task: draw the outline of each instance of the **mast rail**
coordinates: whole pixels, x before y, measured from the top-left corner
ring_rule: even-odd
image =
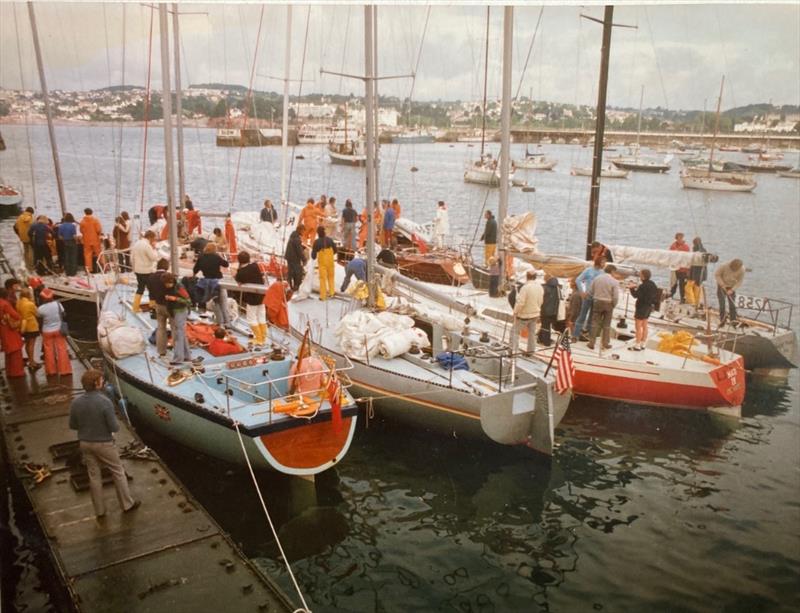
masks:
[[[773,327],[773,335],[777,334],[779,328],[791,329],[791,323],[793,312],[794,304],[779,299],[766,297],[756,297],[739,294],[736,298],[735,305],[737,310],[753,311],[756,313],[750,318],[756,321],[767,323]]]

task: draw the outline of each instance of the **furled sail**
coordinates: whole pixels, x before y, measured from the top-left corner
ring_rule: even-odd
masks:
[[[632,265],[643,265],[674,269],[705,265],[715,257],[705,252],[692,252],[674,251],[662,249],[650,249],[637,247],[610,245],[608,247],[613,255],[615,263],[622,263]]]

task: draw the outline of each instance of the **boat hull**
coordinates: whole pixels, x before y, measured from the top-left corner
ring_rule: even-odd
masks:
[[[329,150],[328,152],[332,164],[349,166],[354,167],[364,167],[366,164],[366,155],[348,155],[339,153]]]
[[[710,191],[737,192],[752,192],[756,186],[756,182],[731,182],[731,181],[714,177],[705,177],[682,175],[681,180],[683,187],[687,189],[694,189]]]
[[[223,415],[206,410],[143,380],[117,367],[116,371],[122,396],[127,399],[130,412],[156,432],[187,447],[232,464],[246,464],[237,432],[232,421]],[[250,431],[242,428],[242,437],[247,455],[254,468],[294,475],[313,475],[330,468],[344,457],[354,434],[357,417],[355,408],[343,411],[342,427],[335,432],[329,414],[299,425],[294,423],[277,427]]]
[[[625,170],[629,170],[639,172],[644,172],[657,174],[669,172],[671,166],[667,164],[651,164],[632,162],[634,161],[616,160],[611,159],[611,162],[617,167]]]

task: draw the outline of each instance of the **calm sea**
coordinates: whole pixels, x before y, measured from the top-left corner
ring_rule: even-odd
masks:
[[[345,460],[313,485],[277,477],[259,477],[285,550],[309,604],[315,611],[588,611],[797,611],[800,607],[800,380],[795,370],[786,382],[750,381],[742,419],[736,423],[709,416],[590,401],[574,402],[558,433],[560,445],[550,463],[521,450],[440,437],[375,420],[362,424]],[[681,189],[676,159],[667,175],[632,174],[629,180],[603,182],[598,237],[611,244],[667,247],[677,231],[702,238],[707,248],[726,260],[740,256],[749,268],[742,293],[800,303],[800,182],[761,174],[753,194],[709,194]],[[120,209],[135,214],[164,199],[163,138],[158,128],[149,132],[146,174],[142,178],[142,130],[74,127],[57,128],[68,208],[73,214],[91,206],[107,225]],[[471,242],[485,207],[497,212],[497,191],[462,183],[463,164],[478,153],[478,146],[435,144],[386,146],[381,149],[380,197],[399,197],[405,215],[422,222],[432,219],[437,200],[447,200],[453,233]],[[141,432],[248,555],[291,592],[291,584],[248,477],[242,472]],[[186,130],[187,191],[201,211],[257,210],[266,197],[279,201],[280,148],[226,149],[215,147],[213,130]],[[541,251],[581,254],[585,240],[589,179],[569,176],[571,165],[590,165],[591,151],[578,146],[550,145],[546,152],[560,161],[554,172],[526,174],[535,192],[510,191],[510,212],[535,211]],[[60,216],[45,128],[1,127],[8,150],[0,154],[0,177],[24,188],[27,202],[54,217]],[[363,170],[330,166],[323,148],[299,147],[292,152],[291,198],[295,203],[323,193],[364,205]],[[56,610],[39,561],[41,549],[23,519],[15,520],[17,608]],[[7,253],[16,249],[10,222],[1,223],[0,236]],[[31,141],[35,181],[31,179],[27,139]],[[797,164],[797,153],[787,156],[787,163]],[[790,325],[800,332],[797,312]]]

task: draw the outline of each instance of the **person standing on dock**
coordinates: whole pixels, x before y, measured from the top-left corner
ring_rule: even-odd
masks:
[[[103,233],[100,221],[94,216],[91,208],[84,209],[84,216],[79,224],[82,237],[84,260],[85,267],[89,273],[97,272],[97,260],[101,251],[102,235]]]
[[[48,241],[52,236],[52,232],[46,216],[40,215],[28,230],[29,240],[34,252],[34,268],[38,275],[52,274],[54,268],[50,249]]]
[[[737,322],[737,313],[735,304],[736,292],[743,282],[745,271],[742,260],[737,258],[718,266],[715,272],[715,278],[717,282],[717,295],[719,303],[719,311],[720,325],[724,324],[726,320],[726,305],[729,309],[730,319],[732,323]]]
[[[673,298],[677,287],[679,291],[679,295],[681,303],[685,303],[685,286],[690,270],[688,267],[676,267],[671,271],[670,280],[670,298]],[[690,252],[689,245],[685,242],[683,233],[677,233],[674,241],[669,248],[670,251]]]
[[[155,248],[156,240],[156,236],[153,231],[147,230],[143,237],[134,244],[131,250],[132,266],[137,282],[137,288],[134,296],[132,308],[133,312],[139,312],[142,298],[149,276],[155,271],[157,263],[159,259],[158,253]]]
[[[490,258],[495,256],[497,244],[497,222],[492,212],[488,210],[485,213],[485,220],[486,218],[485,228],[480,240],[484,241],[484,263],[488,267]]]
[[[318,237],[314,244],[312,249],[311,258],[317,261],[319,274],[320,288],[319,290],[320,300],[326,300],[328,296],[333,297],[335,294],[335,272],[334,274],[336,248],[335,244],[331,238],[327,236],[323,227],[318,227],[317,230]]]
[[[77,275],[78,257],[78,246],[77,239],[80,237],[79,228],[72,214],[68,212],[64,216],[62,221],[58,226],[57,232],[59,237],[63,243],[64,257],[63,266],[64,272],[68,277]]]
[[[7,378],[17,378],[25,376],[24,363],[22,352],[24,343],[20,331],[21,317],[10,300],[9,290],[5,288],[0,288],[0,347],[4,354],[5,373]]]
[[[65,323],[65,316],[63,307],[59,302],[54,300],[53,290],[45,287],[40,294],[41,305],[37,308],[37,314],[41,321],[42,347],[44,356],[45,372],[47,376],[58,375],[65,376],[73,374],[66,341],[62,332],[62,327]]]
[[[112,401],[101,391],[104,383],[103,373],[98,370],[89,369],[81,376],[81,383],[85,393],[74,400],[70,407],[69,428],[76,431],[89,478],[90,491],[95,514],[98,519],[104,518],[106,513],[101,472],[101,467],[107,468],[113,479],[119,503],[123,512],[133,511],[141,505],[141,501],[134,499],[129,489],[126,474],[114,442],[113,435],[119,428]]]
[[[34,258],[33,249],[29,235],[29,230],[34,221],[34,209],[28,206],[18,217],[14,225],[14,230],[22,243],[23,251],[23,259],[27,270],[32,271],[34,266]]]

